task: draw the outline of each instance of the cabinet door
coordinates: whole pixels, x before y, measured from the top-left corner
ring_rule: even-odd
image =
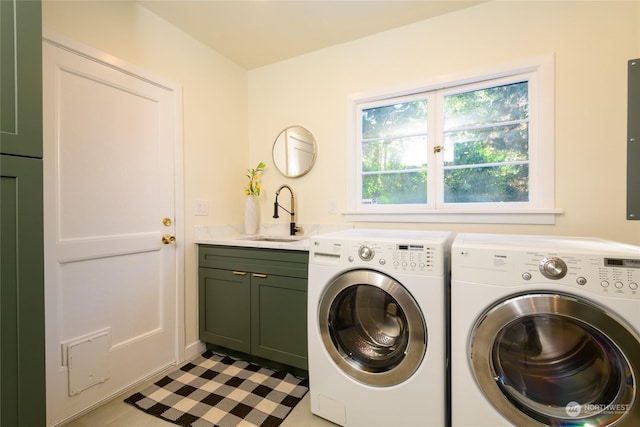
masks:
[[[38,159],[0,155],[0,349],[0,426],[44,426],[46,413],[45,402],[45,356],[44,297],[42,201],[42,160]]]
[[[246,353],[250,353],[250,273],[208,268],[199,268],[199,321],[200,339],[206,342]]]
[[[42,158],[42,48],[41,25],[41,1],[23,0],[1,0],[0,6],[0,153]]]
[[[252,311],[251,324],[252,346],[251,351],[254,355],[306,370],[308,369],[307,358],[307,279],[270,275],[257,275],[253,274],[251,288],[251,299]]]

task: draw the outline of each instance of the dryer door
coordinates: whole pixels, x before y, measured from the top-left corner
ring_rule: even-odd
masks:
[[[427,341],[427,331],[424,318],[418,305],[408,291],[399,283],[390,277],[379,272],[368,270],[354,270],[340,275],[328,285],[321,299],[318,314],[319,327],[324,346],[333,360],[343,372],[364,384],[383,387],[401,383],[411,376],[419,367],[426,351]]]
[[[532,293],[515,295],[493,306],[479,318],[472,331],[469,346],[470,363],[478,384],[492,404],[508,419],[516,425],[577,426],[623,426],[640,425],[640,404],[638,400],[638,382],[640,371],[640,343],[632,330],[626,327],[623,322],[585,299],[565,294]]]

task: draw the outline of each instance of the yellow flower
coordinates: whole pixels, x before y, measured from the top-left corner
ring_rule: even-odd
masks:
[[[245,189],[245,195],[259,196],[261,188],[259,181],[259,174],[263,171],[266,166],[262,161],[255,168],[251,169],[247,169],[247,173],[245,175],[249,180]]]

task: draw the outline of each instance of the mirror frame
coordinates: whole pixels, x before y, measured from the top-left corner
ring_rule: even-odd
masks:
[[[305,127],[298,125],[291,125],[282,130],[277,136],[274,141],[272,149],[272,159],[275,167],[284,177],[294,178],[306,175],[313,167],[317,159],[318,145],[315,136]],[[313,151],[311,160],[300,167],[300,172],[292,173],[288,172],[287,166],[286,151],[287,153],[286,143],[287,133],[296,130],[304,133],[309,136]],[[285,156],[285,160],[275,158],[280,154],[280,151]],[[278,145],[284,145],[281,147]]]

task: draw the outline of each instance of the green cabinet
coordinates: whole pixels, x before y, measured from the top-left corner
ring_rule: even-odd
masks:
[[[0,426],[40,426],[45,424],[45,383],[44,312],[42,220],[42,160],[15,156],[0,155],[0,351]]]
[[[250,353],[251,349],[250,342],[250,275],[244,271],[232,271],[221,269],[199,268],[199,290],[200,340],[241,352]]]
[[[307,294],[308,252],[210,245],[199,245],[199,323],[200,339],[208,343],[301,369],[307,370]]]
[[[252,278],[251,297],[251,353],[257,356],[307,370],[307,279],[272,275],[266,277]]]
[[[0,4],[0,379],[0,425],[21,427],[44,426],[46,422],[44,293],[43,239],[42,111],[41,5],[39,1],[22,1],[2,0]]]
[[[41,1],[32,0],[1,0],[0,5],[0,153],[38,158],[42,158],[42,58]]]

